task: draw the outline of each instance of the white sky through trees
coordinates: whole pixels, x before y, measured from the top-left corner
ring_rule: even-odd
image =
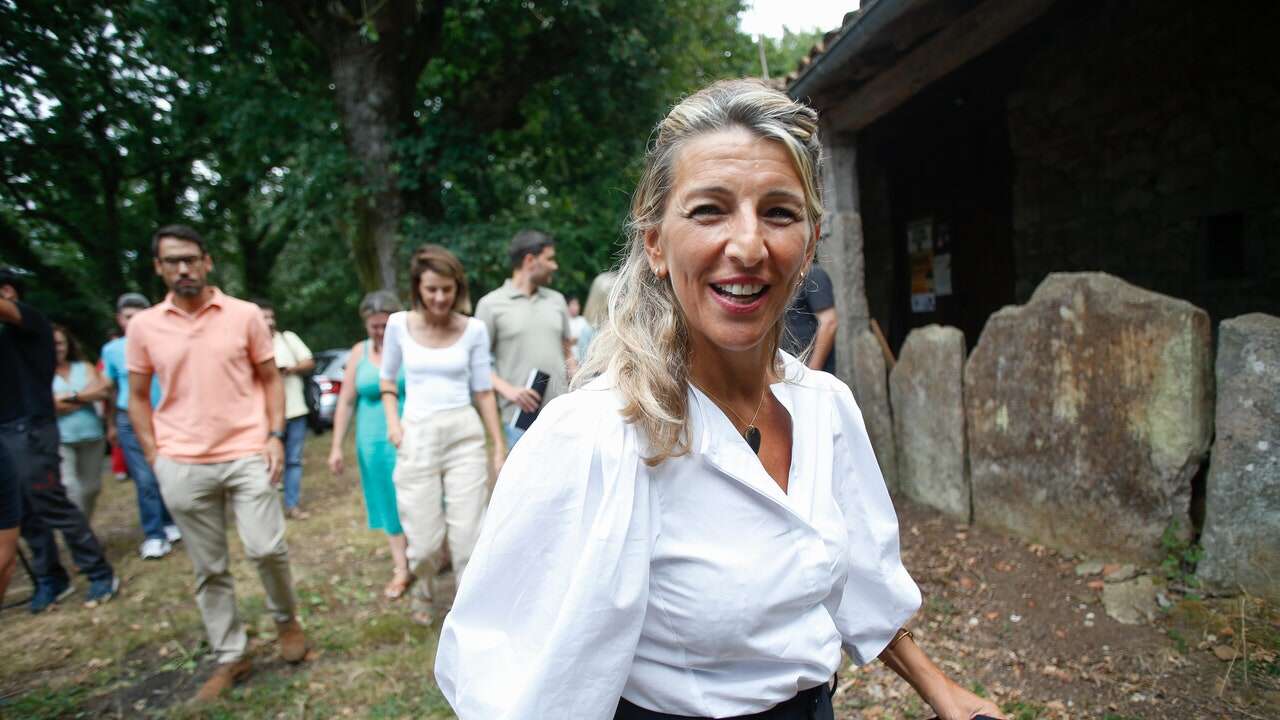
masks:
[[[741,31],[755,36],[761,34],[772,37],[781,37],[784,26],[796,33],[816,28],[826,31],[839,27],[845,13],[857,9],[859,0],[746,0],[750,8],[740,13]]]

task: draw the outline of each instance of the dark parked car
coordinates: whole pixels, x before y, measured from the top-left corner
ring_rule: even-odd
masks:
[[[316,368],[306,381],[305,394],[309,412],[309,426],[316,432],[322,432],[331,428],[334,420],[334,415],[341,386],[349,349],[330,349],[315,353]]]

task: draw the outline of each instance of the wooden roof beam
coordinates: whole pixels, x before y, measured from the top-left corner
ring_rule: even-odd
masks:
[[[989,50],[1042,15],[1057,0],[986,0],[913,49],[893,65],[887,68],[833,106],[822,111],[824,122],[833,129],[848,132],[858,131],[899,106],[927,86]]]

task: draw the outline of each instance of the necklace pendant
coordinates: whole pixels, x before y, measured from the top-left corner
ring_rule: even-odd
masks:
[[[762,439],[760,430],[753,425],[749,425],[744,432],[744,438],[752,451],[758,455],[760,450]]]

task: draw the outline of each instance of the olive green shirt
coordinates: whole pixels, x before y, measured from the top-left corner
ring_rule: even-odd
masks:
[[[567,304],[560,293],[545,287],[537,289],[533,295],[525,295],[508,279],[502,286],[481,298],[476,307],[475,317],[485,323],[489,334],[494,370],[499,377],[518,387],[526,387],[531,370],[535,368],[549,374],[550,380],[542,405],[567,390],[564,341],[572,339]],[[509,422],[517,410],[516,406],[498,394],[499,406],[504,422]]]

